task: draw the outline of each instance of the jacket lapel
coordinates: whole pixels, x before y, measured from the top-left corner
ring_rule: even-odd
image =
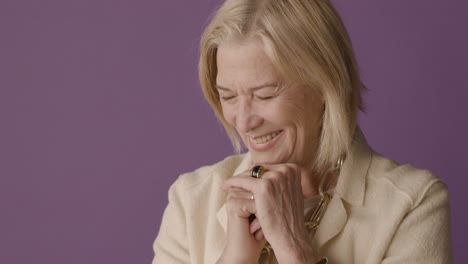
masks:
[[[341,232],[347,220],[347,215],[342,199],[335,194],[329,203],[328,207],[323,216],[323,217],[314,237],[314,243],[318,248],[322,247],[325,243],[334,237]]]
[[[364,204],[366,181],[367,174],[372,158],[372,151],[368,145],[360,129],[357,129],[351,148],[345,161],[342,168],[335,191],[337,195],[342,197],[345,201],[351,204],[361,206]]]
[[[358,128],[352,144],[351,149],[347,156],[340,173],[334,194],[323,217],[315,235],[314,240],[319,249],[343,230],[348,218],[344,202],[348,203],[352,206],[363,206],[364,204],[366,182],[366,178],[372,157],[372,151],[368,145],[360,129]]]

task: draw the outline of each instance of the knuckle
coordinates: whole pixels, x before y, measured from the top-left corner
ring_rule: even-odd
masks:
[[[287,170],[288,174],[295,174],[295,173],[299,168],[299,166],[295,164],[291,164],[291,163],[287,165]]]
[[[280,179],[283,173],[279,171],[272,171],[270,175],[271,175],[270,178],[272,180],[276,180]]]
[[[248,212],[249,210],[249,208],[247,204],[243,203],[242,203],[241,207],[240,207],[243,213],[244,212]]]
[[[230,199],[234,199],[238,198],[242,196],[242,193],[240,191],[234,190],[232,190],[228,192],[228,194],[227,199],[229,200]]]
[[[286,164],[282,164],[279,168],[278,166],[277,173],[278,171],[281,175],[279,176],[286,177],[290,177],[291,175],[295,175],[296,169],[296,168],[292,166],[296,166],[297,165]]]
[[[259,186],[259,192],[265,195],[266,194],[272,193],[274,188],[274,181],[271,179],[265,179]]]
[[[237,207],[238,209],[238,203],[236,198],[231,197],[227,200],[226,204],[226,208],[228,211],[232,211],[236,209]]]
[[[277,171],[283,174],[286,174],[288,171],[288,166],[284,164],[280,165],[277,170]]]
[[[298,169],[299,168],[301,167],[297,164],[293,163],[287,163],[286,165],[290,168],[294,170]]]

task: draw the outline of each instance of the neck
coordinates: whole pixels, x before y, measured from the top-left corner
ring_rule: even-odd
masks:
[[[301,185],[302,183],[302,188],[304,199],[307,199],[317,195],[319,195],[319,187],[320,181],[323,177],[327,177],[323,185],[323,192],[325,192],[332,188],[336,186],[339,177],[333,177],[333,174],[324,175],[320,175],[312,170],[310,169],[304,169],[302,174]]]
[[[320,181],[320,176],[315,173],[312,169],[303,169],[302,173],[301,174],[301,180],[303,195],[305,199],[306,199],[310,198],[319,194],[318,190],[318,186]]]

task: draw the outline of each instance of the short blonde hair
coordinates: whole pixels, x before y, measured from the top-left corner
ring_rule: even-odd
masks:
[[[227,0],[217,11],[202,36],[199,66],[199,77],[204,96],[225,128],[237,152],[241,150],[241,141],[234,128],[224,119],[218,92],[216,88],[217,64],[217,48],[221,43],[231,40],[242,40],[252,36],[259,37],[262,41],[266,53],[281,75],[290,81],[316,89],[322,95],[325,107],[322,122],[321,134],[314,167],[318,171],[324,171],[337,162],[340,156],[348,152],[356,129],[358,109],[364,110],[360,94],[365,88],[361,81],[351,42],[341,19],[332,4],[327,0]]]

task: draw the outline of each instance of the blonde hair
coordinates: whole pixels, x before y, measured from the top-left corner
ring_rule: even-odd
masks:
[[[231,40],[242,40],[252,36],[258,37],[262,40],[265,51],[277,69],[287,80],[300,84],[304,84],[319,91],[325,104],[320,140],[314,165],[316,171],[324,171],[334,165],[340,156],[348,152],[357,126],[357,114],[359,109],[364,110],[360,94],[365,88],[360,79],[359,73],[348,34],[337,12],[330,2],[325,0],[228,0],[218,9],[201,38],[201,50],[199,65],[199,77],[204,96],[225,128],[237,153],[241,150],[241,141],[234,128],[224,119],[218,92],[216,86],[217,65],[216,64],[217,48],[221,43]]]

